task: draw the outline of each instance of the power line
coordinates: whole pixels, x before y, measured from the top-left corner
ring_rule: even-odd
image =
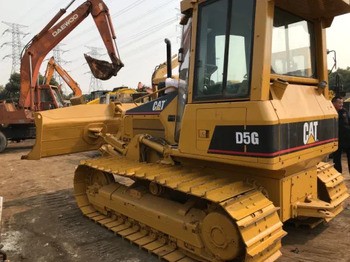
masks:
[[[154,25],[142,31],[137,32],[134,34],[128,37],[123,39],[123,43],[120,45],[121,47],[125,46],[129,46],[131,44],[135,41],[139,40],[147,36],[151,35],[151,33],[153,33],[163,29],[165,29],[165,27],[177,21],[177,18],[171,18]],[[100,36],[96,36],[87,40],[87,42],[92,42],[98,39],[100,39]],[[82,47],[81,46],[81,45],[77,45],[71,48],[69,49],[72,50]]]
[[[112,16],[111,14],[111,18],[114,18],[121,15],[135,7],[139,5],[146,0],[138,0],[133,3],[129,5],[123,9],[122,9],[116,13],[115,12]],[[87,29],[80,33],[74,36],[69,38],[70,42],[73,38],[74,39],[83,35],[87,32],[91,30],[94,26],[89,26]]]
[[[13,21],[18,21],[22,19],[24,18],[22,17],[26,17],[29,15],[27,14],[32,14],[34,9],[38,8],[40,6],[39,3],[43,1],[41,0],[37,0],[35,1],[31,0],[30,2],[30,6],[31,6],[29,9],[25,10],[22,9],[22,13]],[[23,6],[20,7],[23,8]]]
[[[164,3],[158,6],[157,5],[156,11],[154,7],[143,12],[144,14],[141,15],[142,19],[149,16],[156,16],[155,11],[159,12],[160,8],[161,9],[170,3],[175,0],[169,0]],[[137,1],[131,4],[123,9],[112,15],[110,16],[113,18],[117,17],[123,14],[139,5],[146,0],[137,0]],[[129,26],[134,23],[139,22],[141,21],[139,20],[134,17],[127,21],[122,24],[118,25],[117,23],[116,27],[119,29]],[[86,30],[67,39],[70,41],[73,39],[80,37],[93,28],[93,26],[89,26]]]
[[[114,18],[123,14],[129,11],[139,5],[146,0],[136,0],[136,1],[132,3],[123,9],[122,9],[115,13],[110,16],[113,18]]]
[[[175,18],[171,18],[156,25],[154,25],[140,32],[138,32],[131,36],[125,39],[124,40],[123,44],[120,45],[123,46],[127,46],[131,44],[131,43],[139,40],[145,37],[146,36],[148,36],[155,32],[159,31],[159,29],[165,29],[165,26],[171,25],[172,24],[178,20]]]

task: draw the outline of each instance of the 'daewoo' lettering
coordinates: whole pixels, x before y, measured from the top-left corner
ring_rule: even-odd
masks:
[[[60,33],[67,27],[72,23],[79,17],[78,14],[75,14],[71,17],[56,30],[52,33],[52,36],[55,37]]]

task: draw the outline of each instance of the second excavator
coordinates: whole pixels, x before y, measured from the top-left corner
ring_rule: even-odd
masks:
[[[62,68],[55,60],[54,57],[51,57],[47,65],[47,66],[44,77],[44,83],[48,86],[55,70],[59,75],[65,82],[70,88],[73,92],[73,96],[70,100],[73,105],[86,103],[84,97],[82,96],[82,92],[77,82],[69,75],[67,71]]]
[[[120,104],[98,105],[103,113],[83,114],[82,106],[39,113],[35,117],[38,130],[36,145],[27,158],[36,159],[41,157],[94,149],[101,145],[102,157],[81,162],[75,171],[74,190],[76,201],[83,214],[105,227],[165,260],[173,261],[276,261],[280,256],[281,239],[287,234],[282,227],[285,221],[292,220],[312,226],[332,219],[343,210],[343,202],[349,195],[342,176],[330,164],[321,162],[324,157],[337,149],[337,114],[328,98],[327,54],[325,29],[330,26],[335,16],[350,12],[349,1],[263,0],[182,0],[181,5],[183,31],[181,48],[179,52],[179,80],[172,90],[152,101],[129,109]]]

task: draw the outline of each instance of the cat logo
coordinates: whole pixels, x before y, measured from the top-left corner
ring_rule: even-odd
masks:
[[[317,138],[317,133],[318,121],[313,121],[315,122],[308,122],[304,123],[303,130],[303,141],[305,145],[308,144],[314,143],[319,140]]]
[[[168,100],[162,100],[158,101],[155,101],[153,104],[152,111],[162,111],[164,108],[165,102]]]

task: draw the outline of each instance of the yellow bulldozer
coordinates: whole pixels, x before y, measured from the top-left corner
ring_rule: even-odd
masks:
[[[335,16],[350,12],[349,1],[337,0],[256,0],[181,0],[183,34],[179,56],[179,79],[176,85],[164,88],[172,90],[147,103],[79,106],[36,113],[37,140],[29,159],[96,149],[101,149],[101,158],[81,161],[75,172],[74,191],[77,203],[84,215],[126,239],[168,261],[275,261],[280,255],[281,240],[286,234],[282,227],[285,221],[292,220],[312,226],[332,219],[343,210],[343,202],[349,195],[342,176],[329,164],[320,161],[338,148],[337,114],[328,98],[327,50],[325,33]]]

